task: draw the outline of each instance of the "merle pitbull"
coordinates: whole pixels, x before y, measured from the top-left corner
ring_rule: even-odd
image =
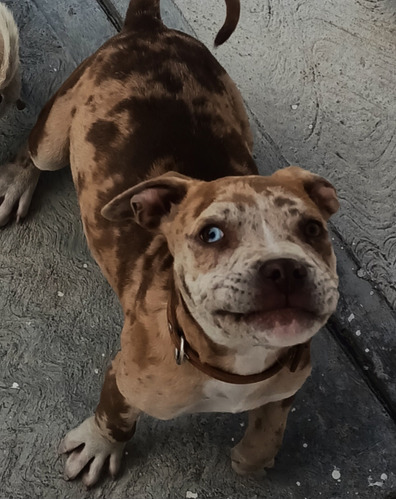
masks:
[[[311,372],[309,341],[335,310],[338,297],[335,259],[325,222],[339,208],[334,188],[326,180],[297,167],[285,168],[268,177],[259,176],[252,154],[252,137],[241,97],[227,73],[201,43],[183,33],[166,28],[160,20],[159,0],[131,0],[122,31],[81,64],[46,105],[30,135],[29,142],[14,161],[3,168],[0,180],[0,192],[5,198],[0,210],[1,223],[6,224],[16,203],[18,219],[26,214],[40,170],[57,170],[70,163],[79,201],[84,229],[91,252],[119,298],[125,315],[120,349],[106,375],[96,414],[68,433],[60,444],[59,453],[69,453],[64,472],[70,480],[81,473],[84,484],[93,485],[107,466],[113,476],[119,470],[125,444],[133,436],[139,415],[144,412],[162,420],[193,412],[238,412],[249,410],[249,425],[243,438],[232,451],[232,467],[240,474],[271,466],[281,443],[292,399]],[[236,26],[239,14],[239,0],[227,0],[227,20],[216,41],[223,42]]]

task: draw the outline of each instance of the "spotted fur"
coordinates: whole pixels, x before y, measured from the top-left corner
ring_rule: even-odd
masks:
[[[334,254],[327,234],[326,221],[338,206],[334,188],[326,180],[293,166],[268,177],[260,177],[252,155],[252,137],[241,96],[224,69],[200,42],[182,33],[166,28],[160,20],[158,0],[131,0],[124,29],[78,67],[43,110],[29,138],[30,157],[40,170],[56,170],[70,162],[78,197],[84,229],[91,252],[121,301],[125,318],[121,338],[121,348],[107,374],[95,418],[87,420],[65,437],[60,446],[60,453],[71,452],[65,467],[66,476],[74,479],[84,467],[83,481],[89,486],[96,482],[104,465],[104,457],[110,456],[109,470],[113,475],[119,467],[123,446],[133,433],[140,411],[164,420],[195,411],[252,411],[246,436],[232,453],[233,468],[241,473],[272,464],[283,437],[290,400],[310,373],[309,348],[305,352],[294,374],[286,366],[265,382],[237,386],[212,379],[187,362],[176,366],[167,320],[167,306],[173,285],[180,299],[174,313],[189,342],[204,362],[237,374],[258,373],[275,363],[291,345],[308,342],[335,309],[338,296]],[[282,267],[268,273],[268,262],[278,266],[294,266],[291,290],[278,289],[274,282]],[[201,238],[204,226],[217,226],[225,236],[212,245]],[[228,7],[239,3],[227,0]]]

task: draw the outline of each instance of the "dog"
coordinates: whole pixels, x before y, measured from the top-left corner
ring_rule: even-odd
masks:
[[[20,62],[19,59],[19,35],[17,26],[11,12],[4,4],[0,3],[0,118],[5,114],[7,110],[12,104],[16,105],[18,109],[24,109],[25,105],[20,98],[21,88]]]
[[[91,487],[107,469],[113,477],[120,469],[125,444],[134,435],[139,415],[143,412],[162,420],[194,412],[249,412],[249,423],[243,439],[232,449],[232,466],[239,475],[272,466],[281,443],[293,397],[310,374],[310,340],[335,310],[338,298],[336,264],[326,224],[339,207],[334,187],[324,178],[297,167],[287,167],[267,177],[260,176],[252,156],[252,135],[242,99],[230,77],[206,48],[196,39],[162,25],[158,0],[131,0],[123,29],[76,69],[43,109],[29,137],[29,144],[8,167],[5,191],[18,207],[18,217],[26,211],[40,170],[56,170],[70,164],[78,196],[83,226],[90,250],[120,300],[124,314],[121,347],[106,374],[96,413],[66,435],[59,447],[59,454],[68,454],[64,474],[69,480],[81,475],[84,484]],[[238,17],[239,0],[227,0],[226,28],[219,42],[231,34]],[[0,214],[5,222],[11,214],[5,208]]]

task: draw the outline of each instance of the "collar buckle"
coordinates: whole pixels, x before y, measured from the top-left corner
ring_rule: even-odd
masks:
[[[184,349],[185,343],[185,339],[183,335],[180,338],[180,348],[175,348],[175,359],[177,364],[180,365],[185,361],[186,357]]]
[[[175,348],[174,354],[177,365],[181,365],[185,360],[186,359],[185,348],[185,338],[183,334],[179,333],[178,336],[180,339],[180,346]],[[172,323],[168,320],[168,328],[170,333],[172,334],[173,332],[173,327]]]

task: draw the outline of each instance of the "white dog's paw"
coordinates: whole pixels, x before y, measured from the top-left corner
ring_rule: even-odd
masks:
[[[6,225],[9,221],[16,208],[16,218],[18,222],[27,215],[30,206],[31,200],[37,184],[41,172],[34,166],[30,159],[24,154],[20,154],[14,161],[0,166],[0,227]]]
[[[95,484],[98,480],[105,464],[108,459],[108,468],[111,475],[114,478],[120,469],[125,442],[111,442],[101,434],[93,416],[84,421],[81,425],[69,432],[61,442],[58,449],[59,454],[70,453],[68,457],[64,468],[65,478],[68,480],[74,479],[83,470],[82,481],[86,487],[90,487]]]

